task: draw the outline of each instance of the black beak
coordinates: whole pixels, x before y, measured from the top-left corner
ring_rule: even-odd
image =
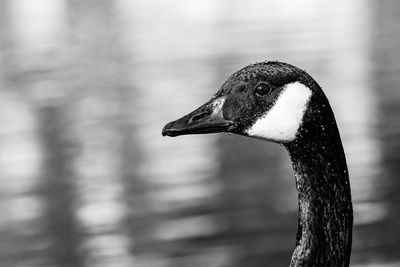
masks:
[[[167,135],[172,137],[181,135],[196,134],[203,134],[223,132],[230,132],[234,127],[234,121],[226,120],[223,116],[222,108],[223,108],[224,98],[214,98],[197,109],[185,116],[175,121],[170,122],[163,127],[162,131],[162,135],[165,136]]]

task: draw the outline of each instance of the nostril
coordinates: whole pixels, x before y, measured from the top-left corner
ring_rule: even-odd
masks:
[[[209,112],[203,112],[201,113],[196,115],[191,118],[191,122],[196,122],[200,120],[209,114]]]

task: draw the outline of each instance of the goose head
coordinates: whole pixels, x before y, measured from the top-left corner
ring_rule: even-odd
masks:
[[[315,113],[319,113],[323,106],[320,102],[327,101],[316,82],[305,72],[289,64],[278,62],[264,62],[250,65],[236,72],[228,78],[211,100],[187,115],[175,121],[168,123],[162,130],[162,135],[174,136],[192,134],[200,134],[222,132],[233,133],[279,143],[289,143],[301,135],[300,130],[305,124],[305,120],[316,119]],[[313,96],[322,96],[322,100],[318,97]]]
[[[230,76],[211,100],[187,115],[166,125],[161,134],[171,136],[224,132],[233,133],[283,144],[288,151],[294,170],[299,203],[299,213],[297,241],[290,266],[349,266],[351,248],[353,215],[349,180],[345,156],[334,116],[327,99],[319,85],[306,72],[286,63],[274,62],[264,62],[247,66]]]

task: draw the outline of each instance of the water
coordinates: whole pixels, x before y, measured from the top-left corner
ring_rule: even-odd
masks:
[[[247,64],[268,59],[289,62],[308,71],[324,89],[335,111],[348,161],[354,202],[355,220],[352,266],[400,266],[400,230],[399,226],[400,182],[398,178],[400,157],[400,92],[399,88],[400,54],[400,4],[396,1],[327,1],[306,0],[298,2],[280,1],[155,1],[2,0],[0,4],[0,210],[0,266],[208,266],[287,266],[294,246],[296,229],[297,199],[291,167],[286,153],[280,146],[227,134],[162,138],[161,129],[165,123],[184,114],[208,100],[229,75]]]

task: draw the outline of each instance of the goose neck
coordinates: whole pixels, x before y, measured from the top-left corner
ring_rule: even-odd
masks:
[[[324,132],[310,135],[304,134],[299,138],[286,146],[292,162],[296,181],[296,187],[298,192],[299,212],[298,229],[296,247],[292,257],[291,266],[348,266],[350,258],[353,216],[349,180],[346,161],[339,134],[335,125],[328,134]]]

